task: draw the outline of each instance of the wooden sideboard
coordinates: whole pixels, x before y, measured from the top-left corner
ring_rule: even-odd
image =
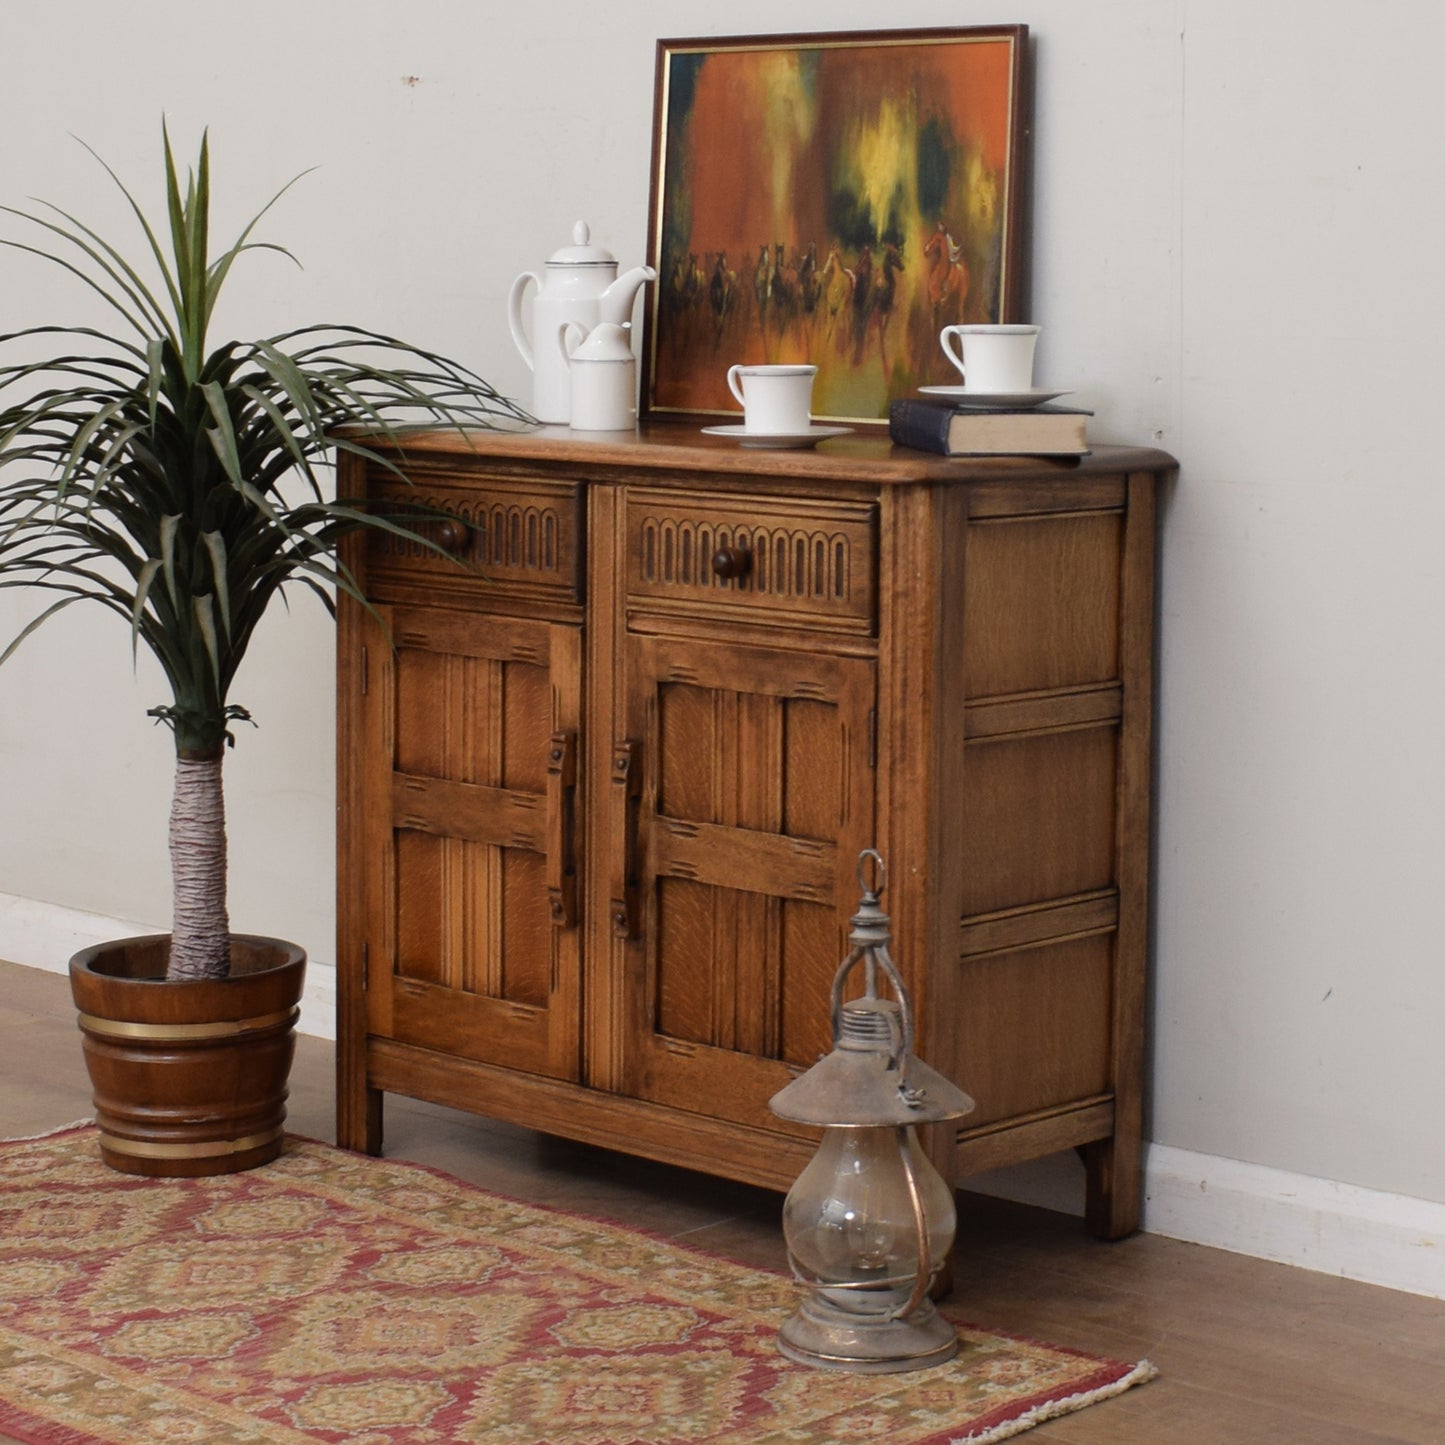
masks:
[[[858,896],[857,853],[875,846],[886,858],[895,954],[918,1011],[918,1054],[974,1095],[975,1113],[934,1131],[929,1150],[949,1179],[1075,1147],[1087,1163],[1087,1223],[1114,1238],[1138,1227],[1146,937],[1155,484],[1175,463],[1160,451],[1101,448],[1081,462],[941,460],[859,433],[804,452],[743,449],[675,424],[624,436],[568,432],[424,434],[406,448],[411,492],[386,471],[343,460],[342,495],[398,493],[456,516],[427,526],[462,562],[377,534],[350,539],[344,552],[373,606],[342,602],[339,620],[339,1142],[379,1153],[384,1092],[400,1093],[768,1187],[788,1188],[814,1149],[816,1133],[772,1117],[768,1097],[829,1048],[829,990]]]

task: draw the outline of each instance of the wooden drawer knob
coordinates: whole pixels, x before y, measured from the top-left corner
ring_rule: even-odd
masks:
[[[714,572],[719,578],[730,580],[743,577],[750,571],[752,563],[752,555],[748,547],[737,545],[723,545],[713,555],[711,563]]]
[[[447,552],[454,554],[460,553],[466,545],[468,534],[468,528],[458,520],[446,520],[437,527],[436,538],[437,545]]]

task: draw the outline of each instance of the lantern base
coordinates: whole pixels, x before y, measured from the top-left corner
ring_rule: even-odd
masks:
[[[902,1319],[870,1318],[841,1310],[811,1294],[779,1330],[778,1348],[787,1358],[814,1367],[869,1374],[880,1374],[920,1370],[946,1363],[959,1352],[958,1335],[926,1299],[918,1309]]]

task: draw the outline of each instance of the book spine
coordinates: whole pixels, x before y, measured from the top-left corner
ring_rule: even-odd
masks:
[[[950,430],[952,419],[952,410],[907,398],[892,400],[889,407],[889,436],[895,444],[946,456],[950,454]]]

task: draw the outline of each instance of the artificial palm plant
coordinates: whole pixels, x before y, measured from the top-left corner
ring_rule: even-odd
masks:
[[[63,268],[100,297],[119,324],[109,328],[40,325],[1,338],[0,387],[0,585],[58,593],[5,650],[0,662],[39,624],[79,600],[108,607],[155,656],[170,684],[171,700],[150,710],[173,730],[177,761],[170,838],[174,909],[168,978],[223,978],[229,962],[222,759],[234,723],[249,714],[229,697],[232,683],[265,609],[292,584],[311,590],[331,609],[335,590],[356,596],[356,584],[333,553],[339,535],[364,526],[411,533],[404,516],[376,514],[328,497],[322,478],[334,449],[375,456],[361,436],[394,443],[418,421],[461,426],[527,418],[471,370],[390,337],[351,326],[310,326],[257,341],[209,341],[217,301],[235,262],[250,250],[290,253],[251,235],[289,183],[214,257],[209,234],[210,166],[207,137],[183,189],[163,126],[167,219],[156,227],[112,169],[96,157],[125,198],[144,239],[144,260],[134,263],[83,221],[45,202],[35,210],[2,209],[32,226],[33,241],[3,240]]]

